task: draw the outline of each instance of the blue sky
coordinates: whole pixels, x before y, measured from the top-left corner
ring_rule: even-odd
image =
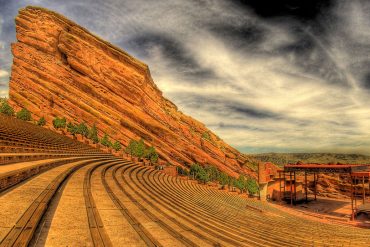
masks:
[[[46,7],[62,14],[106,40],[120,47],[149,65],[154,80],[166,97],[175,103],[181,111],[201,121],[223,139],[241,151],[248,152],[330,152],[370,153],[370,1],[325,1],[325,5],[314,3],[307,12],[307,6],[295,6],[291,4],[275,5],[269,9],[262,5],[254,4],[259,1],[183,0],[148,1],[88,0],[84,1],[72,0],[59,1],[55,0],[0,0],[0,96],[8,95],[8,83],[12,59],[9,45],[15,41],[14,18],[19,8],[29,5]]]

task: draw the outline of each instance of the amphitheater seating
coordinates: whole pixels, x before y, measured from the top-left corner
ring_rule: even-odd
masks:
[[[89,146],[40,127],[11,118],[0,116],[0,166],[0,232],[0,246],[24,246],[29,244],[37,246],[93,245],[100,246],[274,246],[370,246],[370,229],[363,229],[345,225],[328,224],[299,217],[273,207],[267,203],[245,198],[199,184],[195,181],[180,179],[149,167],[106,154]]]

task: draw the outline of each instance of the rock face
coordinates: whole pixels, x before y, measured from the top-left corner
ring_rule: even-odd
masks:
[[[119,140],[124,146],[128,144],[129,140],[143,138],[146,144],[155,146],[162,160],[182,166],[198,162],[202,164],[211,164],[228,173],[235,176],[242,172],[254,174],[248,166],[248,158],[224,142],[202,124],[194,119],[181,113],[174,104],[162,96],[162,92],[157,87],[152,80],[148,66],[125,52],[92,34],[83,28],[62,16],[51,11],[36,7],[28,7],[20,10],[16,20],[17,43],[12,44],[13,61],[10,85],[10,103],[18,110],[24,106],[32,112],[35,119],[45,116],[49,127],[55,116],[66,117],[68,121],[77,122],[86,122],[91,127],[95,122],[100,134],[107,133],[112,139]]]

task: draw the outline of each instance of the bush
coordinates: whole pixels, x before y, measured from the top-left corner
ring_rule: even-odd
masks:
[[[190,174],[194,176],[194,178],[201,182],[205,183],[204,184],[209,181],[210,181],[210,177],[206,170],[201,166],[199,164],[195,163],[190,168]]]
[[[206,171],[209,176],[209,180],[212,181],[216,181],[218,179],[220,171],[219,173],[219,170],[214,166],[206,166],[205,169]]]
[[[112,148],[116,151],[117,151],[121,150],[122,146],[121,148],[121,143],[117,141],[116,140],[112,146]]]
[[[26,121],[31,121],[31,112],[26,109],[27,108],[22,108],[18,113],[17,111],[16,117],[19,119]]]
[[[235,187],[237,187],[240,191],[242,194],[243,192],[246,188],[246,184],[247,180],[245,179],[244,175],[241,174],[237,180],[235,180]]]
[[[199,164],[195,163],[192,165],[191,165],[190,169],[190,173],[195,179],[197,175],[202,168]]]
[[[97,144],[95,143],[99,143],[98,133],[95,123],[91,129],[90,129],[89,133],[89,137],[93,142],[93,143]]]
[[[89,135],[89,129],[85,123],[80,123],[77,127],[77,134],[81,134],[83,136],[87,138]]]
[[[61,118],[56,117],[53,121],[53,124],[54,128],[58,129],[62,128],[60,129],[64,129],[66,126],[66,119],[65,117]]]
[[[4,99],[3,98],[2,103],[0,107],[0,113],[2,113],[9,116],[14,116],[14,110],[8,103],[6,99]]]
[[[132,156],[135,156],[140,158],[144,158],[143,157],[149,160],[150,160],[151,163],[157,163],[159,156],[156,151],[154,147],[152,146],[148,148],[146,148],[145,144],[142,138],[138,141],[134,140],[130,140],[129,144],[128,145],[124,151]]]
[[[144,151],[144,157],[149,160],[150,160],[151,163],[156,163],[158,160],[158,154],[156,152],[155,148],[152,146],[150,147]]]
[[[250,194],[254,195],[255,194],[259,191],[259,187],[257,181],[255,179],[251,178],[249,178],[246,182],[246,188]]]
[[[101,140],[100,143],[104,146],[108,147],[112,147],[112,144],[110,140],[109,139],[108,135],[106,133]]]
[[[202,168],[199,172],[197,177],[199,181],[203,182],[205,184],[210,181],[210,179],[209,175],[206,170]]]
[[[137,143],[136,148],[134,151],[134,155],[137,157],[142,158],[144,155],[145,149],[145,145],[143,139],[139,139],[141,140]]]
[[[36,124],[39,126],[45,126],[46,125],[46,121],[44,117],[41,117],[37,122]]]
[[[223,188],[227,185],[229,181],[229,177],[226,173],[222,172],[219,175],[218,180],[220,184],[222,187]]]
[[[210,141],[211,139],[209,132],[205,132],[202,134],[202,138]]]
[[[134,150],[136,150],[137,142],[138,141],[132,140],[131,139],[128,145],[125,150],[125,152],[131,155],[132,157],[134,154]]]
[[[78,127],[77,125],[70,122],[67,124],[67,131],[71,133],[72,135],[76,135],[78,132]]]

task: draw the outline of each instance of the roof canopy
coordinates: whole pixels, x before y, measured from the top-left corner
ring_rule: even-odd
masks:
[[[363,172],[370,171],[370,165],[326,165],[318,164],[289,164],[284,166],[284,171],[287,172],[297,172],[328,173],[346,173]]]

